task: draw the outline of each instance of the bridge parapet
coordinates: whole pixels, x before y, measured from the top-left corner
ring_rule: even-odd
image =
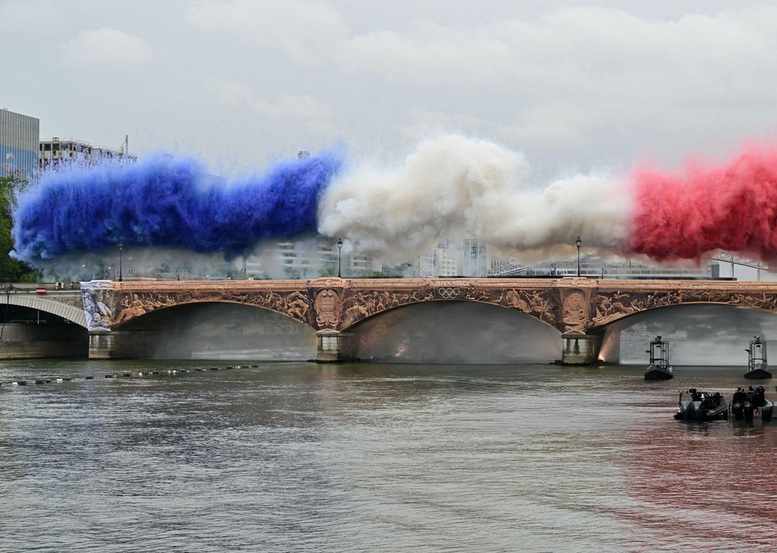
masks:
[[[559,324],[559,290],[565,289],[556,282],[521,279],[353,279],[325,278],[312,280],[239,281],[94,281],[82,283],[83,302],[89,329],[111,331],[134,319],[161,309],[189,303],[223,302],[251,305],[286,315],[317,330],[343,331],[376,314],[402,306],[433,301],[473,301],[517,309],[555,326]],[[576,329],[585,323],[575,319]],[[590,286],[584,278],[580,283]]]
[[[604,280],[581,278],[539,279],[449,279],[441,278],[370,279],[324,278],[309,280],[235,281],[94,281],[82,283],[83,304],[89,330],[113,330],[134,319],[164,308],[191,303],[223,302],[250,305],[283,314],[316,330],[344,331],[377,314],[403,306],[434,301],[472,301],[518,310],[551,325],[563,333],[574,332],[583,333],[599,328],[626,316],[651,309],[690,303],[719,303],[773,311],[777,308],[777,282],[761,282],[660,280]]]

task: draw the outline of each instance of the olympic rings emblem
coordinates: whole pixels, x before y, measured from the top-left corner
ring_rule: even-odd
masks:
[[[439,295],[444,299],[453,299],[457,298],[460,294],[460,288],[439,288],[438,291]]]

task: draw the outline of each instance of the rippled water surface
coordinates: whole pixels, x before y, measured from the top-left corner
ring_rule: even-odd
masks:
[[[745,382],[742,368],[680,368],[673,382],[644,382],[642,367],[566,368],[550,365],[318,365],[310,363],[266,363],[236,368],[173,362],[33,362],[0,363],[0,551],[371,551],[678,551],[688,547],[706,551],[777,551],[777,422],[749,426],[725,421],[691,424],[673,421],[678,389],[692,387],[730,393]],[[776,400],[775,383],[769,380],[767,397]]]

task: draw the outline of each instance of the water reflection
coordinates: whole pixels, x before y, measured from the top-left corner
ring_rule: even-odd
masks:
[[[365,321],[349,330],[355,333],[358,341],[358,358],[375,362],[394,363],[457,363],[492,364],[550,362],[561,358],[559,331],[537,319],[514,310],[472,302],[430,302],[412,305],[388,311]]]
[[[666,432],[646,433],[629,451],[630,475],[634,483],[629,492],[640,507],[630,518],[634,524],[665,534],[662,544],[668,547],[684,536],[709,536],[708,550],[726,550],[735,543],[749,549],[774,545],[774,530],[777,514],[773,499],[777,494],[777,483],[774,479],[773,455],[777,444],[777,435],[772,428],[757,427],[741,428],[723,421],[711,423],[681,423],[666,428]]]
[[[58,384],[0,389],[0,493],[4,512],[0,550],[393,551],[672,551],[690,546],[720,552],[744,545],[751,551],[765,551],[777,514],[772,500],[777,494],[772,468],[777,425],[686,424],[673,420],[678,388],[693,386],[730,393],[743,383],[739,368],[687,368],[672,382],[645,383],[641,367],[564,368],[548,365],[318,365],[310,363],[264,363],[232,370],[198,370],[195,362],[156,364],[156,369],[191,369],[170,375],[85,380],[84,374],[149,370],[149,362],[108,362],[78,364],[29,362],[17,366],[0,365],[0,380],[19,374],[78,377]]]

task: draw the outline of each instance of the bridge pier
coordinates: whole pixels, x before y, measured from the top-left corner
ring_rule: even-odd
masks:
[[[317,333],[317,353],[316,362],[321,363],[346,362],[356,361],[356,339],[354,333],[344,333],[328,330],[322,330]]]
[[[590,335],[574,332],[562,334],[563,349],[562,350],[562,365],[593,365],[597,358],[600,342],[600,336]]]
[[[108,331],[103,329],[90,331],[89,336],[89,359],[134,359],[151,357],[151,344],[155,343],[152,335],[145,331],[126,332],[122,331]]]
[[[89,340],[88,355],[89,359],[109,359],[113,357],[112,352],[114,338],[114,334],[109,331],[91,331],[89,334]]]

